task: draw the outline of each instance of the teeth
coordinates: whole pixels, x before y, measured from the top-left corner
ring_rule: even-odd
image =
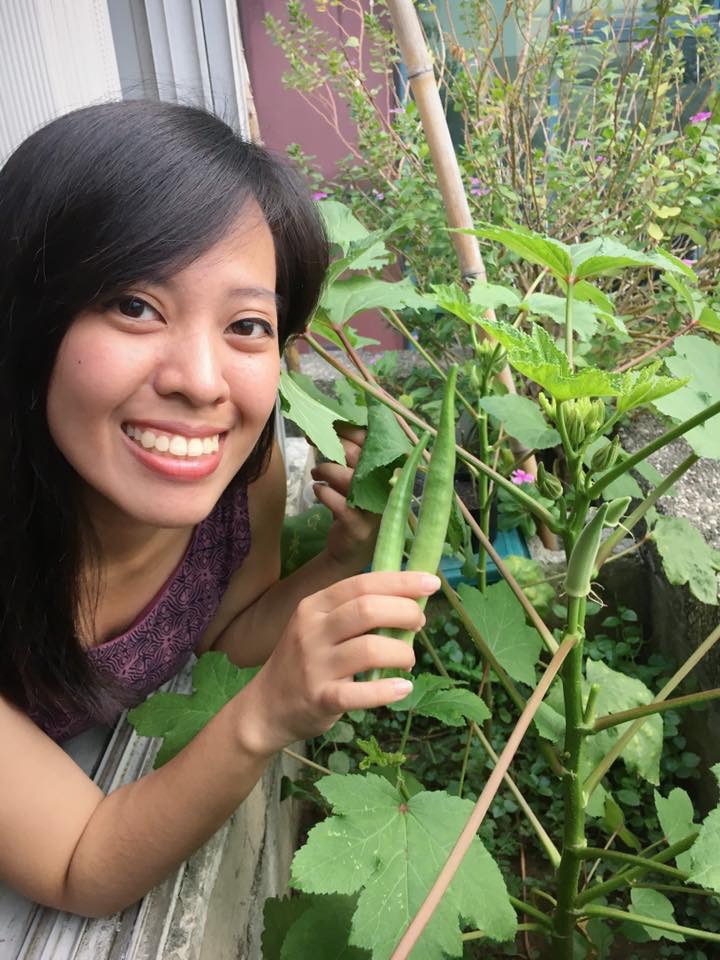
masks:
[[[145,449],[180,457],[190,457],[195,458],[219,451],[219,434],[202,438],[195,437],[189,438],[179,435],[155,434],[152,430],[143,429],[128,424],[125,428],[126,434]]]
[[[188,452],[188,441],[183,436],[177,435],[173,435],[170,440],[169,452],[176,456],[186,456]]]

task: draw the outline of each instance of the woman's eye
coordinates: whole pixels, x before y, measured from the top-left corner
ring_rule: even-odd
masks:
[[[116,299],[113,304],[119,313],[126,317],[138,320],[152,319],[157,316],[157,312],[145,301],[139,297],[127,295]]]
[[[274,337],[274,332],[273,327],[268,321],[255,318],[245,318],[234,321],[230,326],[230,329],[233,333],[245,338],[256,339],[263,337]]]

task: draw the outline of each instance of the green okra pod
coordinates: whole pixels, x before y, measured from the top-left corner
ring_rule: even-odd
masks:
[[[570,555],[565,581],[565,591],[568,596],[577,598],[586,597],[590,592],[595,563],[600,544],[603,526],[616,526],[624,514],[630,501],[630,497],[622,497],[601,505],[580,533]]]
[[[421,458],[429,439],[429,433],[424,433],[403,466],[390,493],[381,521],[371,567],[372,571],[398,571],[401,566],[406,529],[416,473]]]
[[[407,569],[435,574],[439,566],[453,502],[455,458],[455,409],[454,398],[458,367],[454,366],[450,368],[445,386],[438,431],[433,447],[423,493],[415,535],[409,555]],[[408,515],[415,469],[422,453],[423,438],[412,456],[416,453],[415,466],[408,460],[389,498],[384,512],[372,566],[373,570],[400,570],[405,527]],[[415,631],[379,630],[380,634],[399,638],[411,644],[415,635]],[[374,670],[368,676],[373,680],[382,676],[382,671]],[[423,610],[428,598],[423,598],[417,602]],[[382,531],[387,524],[387,535]]]
[[[455,364],[450,368],[445,386],[438,431],[433,447],[423,493],[415,536],[410,550],[407,569],[435,574],[439,566],[447,532],[454,496],[454,478],[456,455],[455,420],[455,390],[458,368]],[[415,631],[399,631],[398,636],[406,642],[412,643]],[[425,606],[428,598],[417,601],[422,610]]]

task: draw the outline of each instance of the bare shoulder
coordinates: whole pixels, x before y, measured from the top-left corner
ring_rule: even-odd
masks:
[[[64,751],[48,737],[21,711],[0,696],[0,768],[3,772],[3,787],[0,791],[0,879],[31,899],[53,906],[60,906],[67,870],[78,842],[90,818],[104,796],[102,792]]]
[[[286,479],[284,463],[279,447],[275,443],[267,470],[248,489],[248,505],[251,536],[251,548],[242,565],[232,577],[215,616],[207,628],[195,652],[199,656],[208,651],[229,623],[256,600],[280,577],[280,543],[286,496]]]

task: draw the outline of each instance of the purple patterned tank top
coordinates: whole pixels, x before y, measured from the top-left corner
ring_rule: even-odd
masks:
[[[88,650],[88,655],[103,674],[112,678],[127,695],[120,704],[116,700],[108,707],[108,716],[98,717],[87,711],[57,707],[31,714],[33,720],[54,740],[63,741],[98,723],[115,722],[124,708],[136,705],[182,669],[214,616],[232,575],[242,564],[251,546],[246,484],[238,482],[230,485],[209,515],[195,529],[183,559],[160,591],[124,633]]]

